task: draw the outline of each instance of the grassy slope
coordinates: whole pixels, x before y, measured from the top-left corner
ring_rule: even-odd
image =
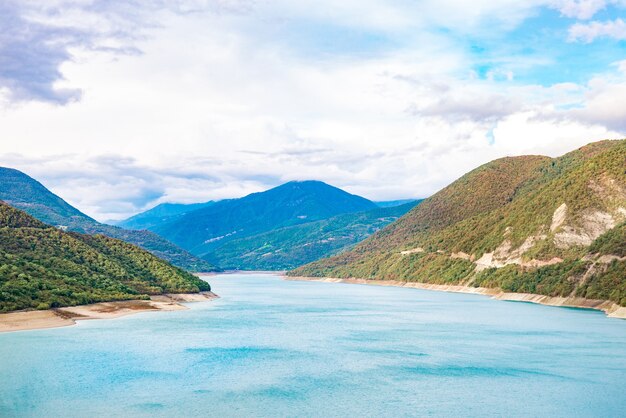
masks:
[[[228,242],[205,256],[209,261],[226,269],[269,270],[280,270],[293,268],[337,253],[351,247],[400,217],[419,202],[414,202],[394,207],[378,208],[369,211],[339,215],[328,219],[278,229]]]
[[[103,234],[113,238],[120,239],[139,246],[168,261],[182,268],[192,271],[211,271],[216,270],[215,266],[195,256],[154,233],[147,231],[132,231],[113,226],[102,224],[87,216],[51,192],[40,183],[21,172],[17,170],[0,167],[0,198],[11,205],[25,211],[40,220],[53,226],[62,225],[67,226],[69,230],[82,233],[93,234]]]
[[[348,252],[304,266],[289,273],[293,275],[390,279],[452,284],[469,283],[478,286],[498,287],[511,291],[536,293],[554,296],[576,295],[611,300],[626,305],[626,267],[624,261],[615,261],[607,265],[597,265],[587,276],[583,274],[595,261],[582,259],[589,251],[619,255],[623,236],[620,227],[608,232],[594,242],[591,247],[575,246],[565,249],[555,247],[554,233],[548,230],[555,209],[565,202],[568,207],[568,225],[577,227],[583,224],[585,214],[598,210],[615,213],[617,206],[626,207],[623,191],[626,186],[626,141],[602,141],[582,148],[557,159],[542,157],[519,157],[496,160],[469,173],[427,200],[399,220]],[[538,268],[522,268],[517,265],[488,269],[475,276],[473,261],[449,257],[453,253],[462,251],[477,258],[496,249],[506,238],[515,249],[529,236],[543,234],[546,238],[539,240],[522,258],[546,260],[559,256],[565,260],[560,264]],[[426,252],[401,256],[400,251],[420,247]]]
[[[145,298],[149,295],[169,292],[190,293],[210,289],[209,284],[131,244],[100,235],[88,235],[64,232],[41,222],[21,211],[0,202],[0,313],[20,309],[60,307],[105,301]]]

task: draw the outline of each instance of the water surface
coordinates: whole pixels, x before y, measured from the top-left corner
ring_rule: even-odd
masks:
[[[601,312],[492,300],[483,296],[435,292],[426,290],[329,283],[284,281],[273,275],[225,275],[209,278],[215,292],[223,297],[215,302],[189,304],[189,311],[145,313],[112,320],[83,321],[74,327],[0,334],[0,417],[93,417],[102,416],[163,417],[248,416],[271,417],[480,416],[623,417],[626,412],[626,321],[607,318]]]

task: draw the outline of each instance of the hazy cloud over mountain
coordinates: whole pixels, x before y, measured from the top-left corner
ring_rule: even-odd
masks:
[[[625,2],[594,0],[570,1],[381,1],[241,1],[231,0],[127,1],[79,0],[27,1],[7,0],[0,5],[0,165],[23,169],[97,219],[120,218],[165,200],[188,202],[239,196],[295,179],[319,179],[376,200],[426,196],[482,162],[501,156],[524,153],[557,155],[578,145],[604,138],[626,136],[626,75],[624,35]]]

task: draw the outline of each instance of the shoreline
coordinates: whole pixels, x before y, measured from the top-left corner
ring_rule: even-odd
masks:
[[[249,275],[264,274],[268,274],[284,276],[287,270],[225,270],[225,271],[213,274],[211,275]]]
[[[180,303],[211,301],[220,297],[210,291],[190,294],[167,294],[151,296],[150,300],[135,300],[106,302],[45,310],[20,311],[0,314],[0,333],[7,332],[64,327],[74,325],[80,320],[112,319],[143,312],[173,311],[190,309]]]
[[[507,301],[527,302],[549,306],[578,308],[598,310],[605,312],[608,317],[622,319],[626,319],[626,308],[616,304],[612,301],[587,299],[578,297],[553,297],[544,295],[524,293],[517,293],[505,292],[500,289],[477,287],[473,287],[458,285],[447,285],[431,284],[416,282],[408,282],[392,280],[381,280],[348,278],[344,279],[336,278],[325,278],[282,275],[283,280],[304,281],[312,281],[332,283],[340,283],[413,288],[425,290],[484,295],[489,296],[493,299]]]

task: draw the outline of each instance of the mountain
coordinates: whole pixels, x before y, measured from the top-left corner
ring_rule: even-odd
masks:
[[[178,268],[131,244],[101,235],[88,235],[64,231],[45,224],[24,212],[0,201],[0,313],[21,309],[44,309],[115,300],[146,299],[149,295],[167,293],[192,293],[211,290],[208,283]]]
[[[213,204],[216,202],[210,201],[205,203],[185,204],[165,203],[157,205],[153,208],[124,220],[113,223],[117,226],[129,229],[134,229],[138,230],[145,229],[149,229],[163,223],[167,223],[184,214]]]
[[[339,252],[351,247],[400,217],[416,205],[418,200],[403,205],[385,208],[378,208],[363,212],[343,214],[326,219],[280,228],[243,238],[239,238],[225,243],[204,256],[210,262],[225,269],[256,270],[281,270],[290,269]]]
[[[496,160],[477,168],[426,200],[397,221],[373,235],[350,251],[304,266],[288,274],[298,276],[405,280],[438,284],[458,284],[467,286],[497,288],[505,291],[609,300],[626,307],[626,264],[624,225],[626,218],[626,140],[593,143],[558,158],[535,156],[511,157]]]
[[[420,201],[424,199],[401,199],[403,200],[383,201],[374,201],[374,202],[378,207],[385,208],[399,206],[414,202]]]
[[[239,199],[224,200],[181,216],[170,222],[153,227],[151,230],[199,256],[211,253],[226,243],[235,239],[254,235],[271,230],[328,218],[339,214],[358,212],[376,208],[374,203],[364,198],[350,194],[342,190],[319,181],[293,181],[264,192],[254,193]]]
[[[168,261],[177,266],[192,271],[212,271],[217,269],[204,260],[200,259],[170,242],[149,231],[141,231],[125,230],[118,227],[102,224],[84,214],[50,191],[40,183],[27,175],[15,169],[0,167],[0,199],[13,206],[23,210],[43,222],[72,231],[89,234],[101,234],[137,245]]]

